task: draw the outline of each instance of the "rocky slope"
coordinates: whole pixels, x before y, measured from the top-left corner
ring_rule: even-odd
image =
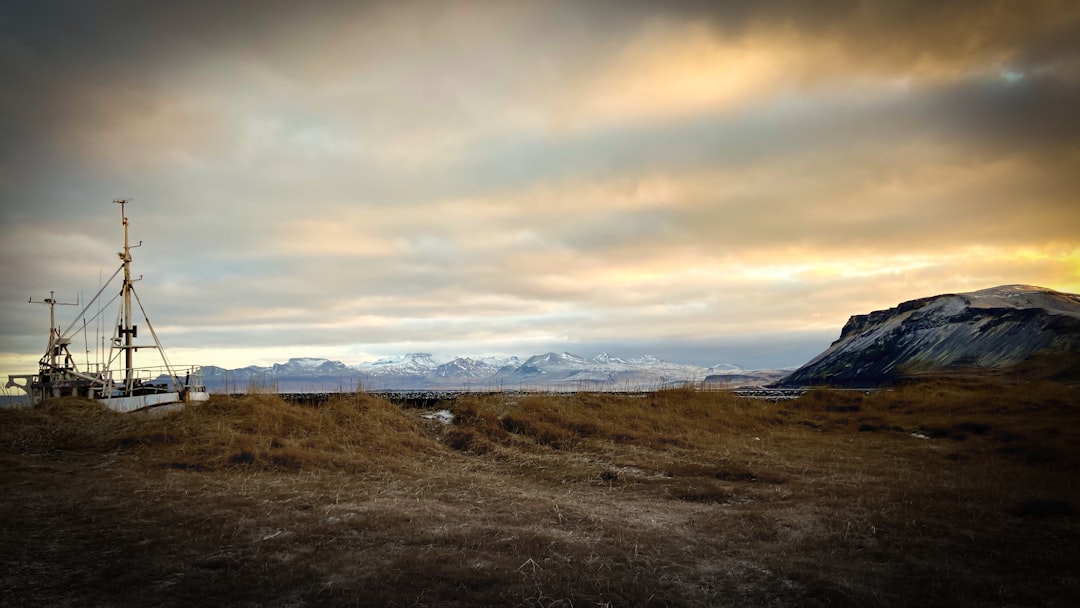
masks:
[[[905,302],[894,308],[852,316],[843,329],[840,336],[828,349],[783,380],[781,386],[833,385],[838,386],[875,386],[896,381],[908,375],[954,370],[1001,369],[1020,364],[1039,354],[1074,357],[1080,354],[1080,296],[1027,285],[1007,285],[968,293],[941,295]]]

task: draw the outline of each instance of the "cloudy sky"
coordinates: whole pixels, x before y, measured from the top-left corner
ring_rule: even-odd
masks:
[[[1080,9],[1068,1],[586,2],[255,2],[71,2],[15,0],[0,7],[0,261],[0,372],[30,372],[44,345],[48,308],[27,303],[28,298],[88,299],[115,269],[122,234],[115,197],[129,197],[136,272],[146,277],[136,288],[173,360],[231,367],[318,355],[351,363],[418,350],[442,355],[501,353],[655,354],[680,363],[797,366],[827,347],[848,317],[919,297],[1020,282],[1080,293]],[[66,326],[75,309],[57,309]]]

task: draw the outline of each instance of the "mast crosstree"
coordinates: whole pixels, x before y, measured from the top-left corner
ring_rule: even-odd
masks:
[[[67,343],[61,344],[59,328],[56,326],[55,317],[55,306],[78,306],[79,302],[74,303],[60,302],[55,299],[55,291],[50,291],[50,296],[42,300],[34,301],[32,296],[27,303],[45,304],[49,305],[50,311],[50,325],[49,338],[46,345],[45,355],[43,359],[47,358],[52,366],[57,366],[57,360],[66,350]]]

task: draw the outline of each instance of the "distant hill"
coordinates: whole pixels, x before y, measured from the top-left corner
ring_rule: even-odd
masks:
[[[367,390],[415,390],[430,389],[453,390],[643,390],[703,381],[728,386],[759,386],[779,379],[790,370],[746,370],[738,366],[724,363],[709,367],[672,363],[650,355],[622,359],[603,352],[589,359],[570,353],[549,352],[522,359],[518,357],[457,357],[440,363],[429,353],[412,353],[349,366],[337,361],[315,358],[293,358],[286,362],[264,367],[254,366],[229,370],[212,366],[203,366],[204,381],[211,391],[245,392],[251,390],[290,392],[352,391],[361,387]]]
[[[861,387],[888,384],[912,375],[984,370],[1031,369],[1031,361],[1040,360],[1044,369],[1056,369],[1053,360],[1077,361],[1080,354],[1080,296],[1027,285],[1006,285],[968,293],[946,294],[904,302],[894,308],[852,316],[843,328],[840,336],[828,349],[781,381],[781,387],[824,385]]]

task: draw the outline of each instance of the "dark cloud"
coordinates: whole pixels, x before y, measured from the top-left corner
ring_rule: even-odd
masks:
[[[739,193],[700,198],[697,205],[668,208],[668,201],[656,200],[655,206],[634,211],[586,210],[559,218],[544,229],[572,248],[584,252],[622,246],[640,248],[651,241],[669,248],[691,233],[713,233],[716,241],[733,246],[769,246],[777,242],[837,244],[837,233],[862,247],[877,243],[958,242],[966,238],[1020,240],[1041,237],[1074,237],[1071,221],[1058,221],[1078,214],[1080,123],[1070,118],[1080,103],[1080,84],[1044,77],[1011,82],[979,78],[922,90],[904,91],[874,100],[823,97],[796,109],[767,106],[735,117],[704,115],[686,120],[590,134],[568,139],[517,139],[503,147],[497,142],[479,148],[465,164],[466,183],[499,192],[555,181],[615,178],[621,175],[660,173],[678,177],[733,174],[746,171],[783,176]],[[992,168],[999,162],[1020,162],[1029,176],[990,191],[956,191],[979,199],[942,200],[913,192],[908,200],[853,200],[845,208],[836,195],[890,182],[913,189],[932,170]]]
[[[1008,58],[1027,68],[1056,63],[1066,54],[1075,57],[1080,51],[1080,7],[1067,0],[1040,0],[1019,4],[1005,0],[920,0],[901,2],[886,0],[830,0],[819,2],[780,0],[717,2],[686,0],[659,2],[614,0],[610,2],[589,3],[589,11],[597,23],[617,13],[622,15],[618,22],[637,22],[650,19],[672,19],[709,24],[719,35],[737,37],[756,30],[774,31],[786,29],[797,32],[809,39],[826,39],[844,47],[856,61],[902,69],[926,61],[960,64]]]
[[[342,3],[325,4],[323,13],[293,2],[225,3],[199,0],[179,3],[123,1],[92,2],[45,0],[38,2],[8,3],[0,14],[0,75],[6,93],[0,97],[0,163],[19,166],[21,171],[40,171],[43,164],[55,164],[63,159],[56,148],[68,145],[75,129],[98,119],[104,104],[125,106],[130,111],[147,111],[137,106],[141,100],[166,96],[185,71],[201,65],[213,65],[225,57],[245,55],[270,57],[276,45],[332,22]],[[361,14],[367,5],[357,4],[349,10]]]
[[[1080,121],[1075,120],[1076,108],[1080,106],[1080,80],[1066,80],[1037,73],[1014,82],[984,79],[953,84],[936,91],[924,104],[916,104],[911,112],[912,119],[933,123],[939,137],[968,141],[975,147],[990,147],[999,151],[1006,150],[1031,154],[1045,152],[1052,156],[1080,148]]]
[[[603,50],[618,48],[656,19],[709,23],[722,36],[740,35],[752,29],[800,32],[808,46],[827,43],[847,49],[849,65],[862,69],[883,57],[885,74],[904,76],[913,64],[945,61],[950,72],[964,74],[965,66],[997,63],[1025,74],[1013,92],[961,90],[925,108],[928,114],[941,110],[966,137],[1004,131],[1008,136],[1074,138],[1076,121],[1062,120],[1075,98],[1075,81],[1065,82],[1061,72],[1037,73],[1040,67],[1078,61],[1077,8],[1064,2],[1031,2],[1021,12],[1008,2],[858,2],[841,0],[816,3],[790,2],[623,2],[555,5],[554,10],[528,4],[510,19],[522,49],[508,55],[514,63],[486,72],[488,81],[521,71],[533,70],[542,82],[577,65],[588,65]],[[387,13],[381,4],[328,3],[313,7],[294,2],[199,3],[69,2],[20,3],[4,13],[0,28],[0,70],[8,90],[0,101],[0,156],[9,175],[32,174],[46,181],[46,167],[71,167],[63,152],[75,138],[93,137],[95,129],[109,128],[100,115],[112,109],[153,117],[161,101],[176,98],[178,76],[210,66],[232,67],[228,60],[246,56],[279,71],[302,70],[341,58],[319,57],[324,45],[344,24],[361,22]],[[497,180],[518,183],[551,161],[544,157],[543,143],[523,143],[516,133],[510,140],[482,142],[489,158],[477,169]],[[571,144],[558,152],[562,163],[578,171],[637,170],[634,158],[620,153],[643,138],[629,131],[609,134],[605,146]],[[670,138],[650,141],[652,156],[710,159],[722,150],[680,145],[709,134],[710,126],[692,123],[666,130]],[[419,70],[415,78],[396,81],[383,103],[373,91],[369,109],[380,113],[379,125],[397,120],[391,110],[437,92],[427,87],[403,96],[410,82],[441,82],[437,74]],[[766,119],[744,129],[710,130],[736,144],[743,159],[771,152],[770,144],[786,134],[767,128]],[[431,35],[430,24],[455,13],[486,10],[481,4],[458,3],[436,10],[418,9],[393,22],[396,27],[412,27],[416,36]],[[358,182],[376,197],[404,193],[420,184],[374,173],[358,175]],[[438,42],[458,44],[438,51],[441,56],[459,54],[462,41],[484,49],[482,41],[498,33],[486,28],[467,41],[458,37]],[[28,193],[14,189],[14,179],[4,179],[6,199],[24,198]],[[455,193],[456,184],[431,180],[431,189]],[[421,105],[409,120],[424,120],[435,107]],[[467,91],[446,90],[448,106]],[[191,85],[222,83],[193,77]],[[460,59],[474,63],[482,57],[466,54]],[[909,109],[906,120],[925,120]],[[294,65],[295,57],[307,54],[311,59]],[[894,114],[893,123],[906,119],[903,112]],[[222,142],[209,141],[198,145],[220,147]],[[821,71],[845,69],[822,64]],[[413,61],[430,61],[431,55],[421,55]]]

